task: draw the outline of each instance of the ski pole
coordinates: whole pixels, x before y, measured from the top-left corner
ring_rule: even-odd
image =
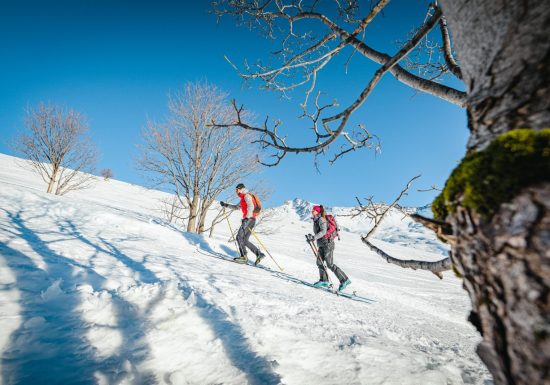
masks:
[[[281,271],[284,271],[284,269],[280,266],[269,252],[265,246],[261,241],[254,231],[249,227],[248,228],[248,229],[260,244],[266,252],[271,258],[277,266]]]
[[[327,268],[323,260],[320,256],[317,248],[313,242],[306,235],[306,239],[312,250],[318,261],[320,261],[323,268],[331,286],[332,287],[334,287]]]
[[[232,227],[230,224],[229,218],[228,220],[229,215],[225,217],[229,228],[235,244],[236,246],[237,251],[239,252],[239,256],[241,254],[240,249],[238,246],[236,239],[236,237],[233,232]],[[225,206],[223,209],[223,215],[225,216]]]
[[[327,266],[322,258],[320,258],[319,252],[316,246],[313,241],[311,241],[306,237],[307,241],[311,248],[318,261],[320,261],[323,268],[331,286],[332,287],[334,287],[333,283],[330,277]]]
[[[332,287],[334,287],[333,283],[330,277],[327,266],[326,266],[325,262],[320,256],[318,248],[316,246],[313,241],[310,241],[308,240],[309,243],[312,248],[314,253],[319,261],[320,261],[323,268],[326,274],[328,279],[331,286]]]

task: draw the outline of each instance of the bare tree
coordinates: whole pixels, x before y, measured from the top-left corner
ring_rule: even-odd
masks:
[[[109,168],[105,168],[100,171],[100,176],[104,178],[105,181],[109,181],[108,180],[113,178],[113,173],[111,169]]]
[[[168,186],[174,191],[181,207],[188,207],[187,231],[201,233],[205,231],[205,221],[208,210],[218,195],[258,169],[258,147],[251,144],[257,137],[254,133],[236,129],[220,130],[207,126],[210,121],[228,121],[232,113],[225,94],[216,87],[207,83],[187,83],[181,92],[170,95],[168,104],[170,115],[164,123],[149,121],[143,135],[145,143],[139,163],[140,167],[150,175],[155,184]]]
[[[398,80],[421,92],[426,92],[467,109],[470,134],[466,156],[453,173],[433,206],[437,221],[417,217],[419,221],[446,234],[452,248],[452,262],[464,279],[464,285],[471,298],[473,308],[470,319],[484,337],[477,351],[493,375],[496,384],[550,384],[550,270],[548,266],[550,214],[550,170],[547,150],[550,144],[550,104],[550,6],[546,0],[534,0],[529,2],[468,0],[440,0],[440,5],[431,5],[428,18],[394,55],[390,55],[377,51],[365,42],[366,28],[390,0],[380,0],[368,10],[364,8],[369,2],[349,1],[245,0],[226,0],[213,3],[218,16],[233,15],[241,22],[251,27],[259,26],[271,37],[281,42],[281,49],[276,51],[277,66],[269,67],[261,62],[240,74],[246,79],[259,79],[266,87],[284,92],[304,84],[308,85],[303,107],[315,88],[317,76],[332,58],[349,48],[350,56],[357,54],[381,65],[373,77],[365,80],[365,87],[352,103],[333,113],[336,103],[320,104],[317,98],[311,123],[305,127],[312,130],[315,138],[311,146],[295,147],[287,144],[287,138],[278,132],[279,124],[251,126],[239,118],[245,108],[235,105],[236,116],[230,127],[236,126],[261,133],[264,146],[274,149],[275,165],[288,153],[310,152],[321,153],[340,137],[344,144],[338,155],[373,144],[370,134],[360,130],[350,133],[347,124],[351,115],[367,98],[383,75],[390,73]],[[439,22],[445,67],[439,67],[464,81],[466,91],[462,92],[414,74],[397,64],[411,52]]]
[[[87,134],[88,128],[84,118],[80,113],[73,110],[66,111],[60,107],[40,103],[37,108],[28,110],[24,121],[28,132],[22,133],[15,141],[14,148],[30,161],[30,165],[42,178],[47,185],[47,192],[57,195],[62,195],[72,190],[89,188],[94,179],[93,174],[97,156],[95,148]]]

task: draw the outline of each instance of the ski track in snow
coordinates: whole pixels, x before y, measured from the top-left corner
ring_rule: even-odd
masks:
[[[335,261],[353,280],[349,290],[376,301],[371,303],[356,302],[284,279],[268,256],[263,263],[273,271],[235,264],[197,253],[197,246],[205,251],[233,255],[234,244],[227,242],[230,233],[222,222],[212,238],[190,234],[158,218],[158,199],[167,195],[120,182],[98,180],[94,188],[60,197],[45,194],[39,180],[17,159],[0,154],[0,384],[396,384],[491,384],[490,376],[474,352],[480,337],[466,320],[470,303],[458,280],[449,271],[442,282],[429,272],[406,270],[387,263],[361,245],[358,234],[370,227],[366,219],[339,218],[342,240],[336,244]],[[315,261],[303,236],[312,230],[307,218],[311,203],[295,199],[276,209],[275,218],[264,226],[280,230],[260,237],[289,276],[311,282],[319,278]],[[375,242],[393,256],[438,260],[446,250],[432,235],[395,214],[379,231]],[[230,218],[237,229],[240,214],[236,213]],[[334,213],[345,213],[345,208],[334,208]]]

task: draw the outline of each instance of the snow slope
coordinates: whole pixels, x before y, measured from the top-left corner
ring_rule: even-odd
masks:
[[[336,262],[354,281],[348,289],[374,301],[370,303],[354,301],[299,284],[298,280],[315,281],[319,275],[303,234],[310,232],[309,203],[296,199],[274,209],[273,217],[261,226],[274,233],[259,236],[288,275],[277,274],[275,264],[267,258],[264,265],[274,270],[252,268],[201,254],[196,248],[233,255],[234,244],[228,243],[229,231],[224,223],[217,227],[213,239],[188,233],[159,219],[158,200],[167,194],[119,182],[98,180],[94,188],[59,197],[46,194],[41,183],[18,159],[0,154],[0,382],[4,384],[405,384],[491,384],[490,376],[474,352],[480,337],[466,320],[470,303],[457,278],[446,272],[442,281],[429,272],[409,271],[386,263],[362,245],[358,234],[370,228],[367,219],[338,218],[344,229],[336,246]],[[376,243],[394,256],[435,260],[442,257],[446,250],[428,233],[395,213],[378,232]],[[230,220],[236,229],[239,215],[236,211]],[[334,208],[336,215],[346,212],[346,208]]]

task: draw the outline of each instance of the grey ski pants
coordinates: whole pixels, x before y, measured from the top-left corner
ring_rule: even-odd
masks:
[[[333,262],[333,255],[335,246],[333,241],[329,241],[325,239],[321,239],[317,242],[319,254],[319,258],[317,258],[317,265],[319,269],[320,277],[320,281],[328,281],[328,276],[326,271],[321,260],[323,260],[328,268],[333,272],[341,283],[345,282],[348,278],[346,274],[337,266]]]
[[[260,254],[260,250],[252,243],[249,240],[251,233],[251,229],[253,229],[256,223],[256,218],[250,218],[246,219],[243,219],[242,224],[238,231],[236,238],[240,251],[240,256],[247,256],[247,247],[253,253],[257,256]]]

